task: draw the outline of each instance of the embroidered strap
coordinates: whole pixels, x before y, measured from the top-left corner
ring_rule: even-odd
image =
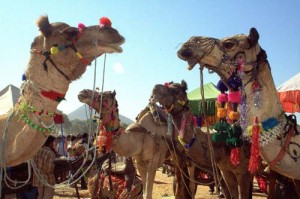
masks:
[[[277,163],[281,161],[285,154],[289,145],[291,138],[292,138],[292,134],[293,128],[290,128],[286,138],[285,142],[280,151],[275,159],[270,162],[270,167],[272,167],[276,166]]]

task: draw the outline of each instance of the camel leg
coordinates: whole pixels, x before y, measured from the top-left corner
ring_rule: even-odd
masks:
[[[244,173],[246,174],[239,174],[236,176],[237,178],[238,185],[239,199],[244,199],[253,198],[249,195],[252,193],[252,189],[253,177],[251,177],[249,173]]]
[[[221,170],[221,173],[226,184],[229,192],[231,196],[231,198],[236,199],[238,199],[238,187],[237,180],[235,176],[232,172],[228,171],[228,170],[224,172],[224,171]]]
[[[298,199],[300,199],[300,180],[298,180],[294,179],[293,181],[295,189]]]
[[[276,197],[276,181],[277,173],[274,171],[270,170],[269,177],[269,186],[268,197],[266,198],[271,199],[275,199]]]
[[[147,167],[148,165],[144,162],[137,159],[137,168],[141,177],[143,185],[143,198],[146,198],[146,188],[147,172]]]
[[[175,173],[177,181],[177,187],[176,191],[175,196],[176,199],[192,199],[193,197],[190,190],[189,189],[189,179],[185,176],[188,176],[188,171],[186,163],[178,157],[178,167],[175,168]]]
[[[194,166],[191,162],[189,166],[188,164],[188,167],[187,167],[190,179],[189,186],[190,191],[193,195],[193,198],[196,193],[196,186],[197,186],[195,182],[195,164]]]

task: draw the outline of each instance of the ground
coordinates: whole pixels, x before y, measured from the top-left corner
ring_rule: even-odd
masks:
[[[174,198],[172,189],[172,185],[173,177],[169,177],[165,174],[162,174],[162,172],[160,168],[157,172],[155,180],[153,195],[153,199],[172,199]],[[56,189],[54,199],[77,199],[75,188],[65,187],[67,188],[64,188]],[[210,195],[208,186],[198,186],[198,187],[195,199],[218,199],[217,195],[216,194],[212,195]],[[258,188],[256,182],[254,185],[253,199],[266,199],[267,195],[262,193],[258,193]],[[80,190],[80,186],[79,188],[80,198],[83,199],[90,199],[90,197],[87,190]],[[8,196],[10,197],[6,197],[6,199],[13,199],[16,197],[13,195]]]

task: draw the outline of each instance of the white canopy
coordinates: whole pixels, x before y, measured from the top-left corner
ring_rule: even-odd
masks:
[[[18,101],[18,99],[20,95],[20,89],[16,87],[15,86],[10,84],[11,85],[6,86],[3,90],[0,91],[0,115],[6,114],[7,113],[11,110],[12,110],[14,106]]]

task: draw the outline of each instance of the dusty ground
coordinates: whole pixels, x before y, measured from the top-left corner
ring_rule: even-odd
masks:
[[[169,177],[165,174],[162,174],[161,170],[160,168],[157,172],[155,180],[153,195],[153,199],[172,199],[174,198],[172,189],[172,185],[173,177]],[[56,190],[56,193],[54,199],[66,199],[68,198],[73,199],[77,198],[76,193],[74,188],[68,188],[64,189]],[[198,187],[195,199],[216,199],[218,198],[216,194],[214,195],[210,195],[209,191],[209,187],[205,186],[198,186]],[[266,194],[260,193],[256,190],[258,190],[257,184],[255,182],[254,188],[253,199],[265,199],[267,198]],[[85,199],[90,198],[87,191],[83,191],[79,190],[81,199]]]
[[[162,174],[161,169],[159,169],[156,176],[155,181],[153,195],[153,199],[172,199],[174,198],[172,188],[172,183],[173,177],[169,177],[165,174]],[[75,188],[71,188],[67,187],[68,188],[64,188],[58,189],[56,190],[54,199],[77,199]],[[216,194],[212,195],[210,195],[208,186],[198,186],[198,187],[195,199],[216,199],[218,198]],[[257,184],[255,182],[254,187],[253,199],[265,199],[267,198],[266,194],[260,193],[256,190],[258,190]],[[90,197],[87,191],[85,190],[80,190],[80,185],[77,186],[79,186],[79,190],[80,198],[83,199],[90,199]],[[6,197],[6,199],[13,199],[17,198],[13,195],[8,196],[10,197]]]

